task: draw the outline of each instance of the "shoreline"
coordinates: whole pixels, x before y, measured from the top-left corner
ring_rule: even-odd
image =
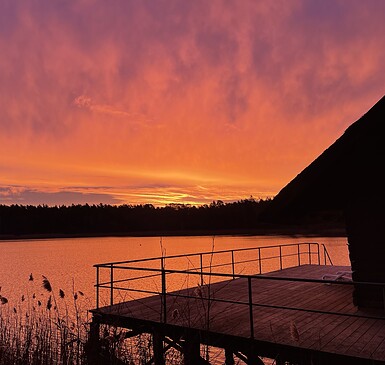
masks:
[[[242,230],[192,230],[170,231],[145,231],[123,232],[93,233],[73,233],[69,234],[59,233],[52,233],[48,234],[44,233],[30,234],[6,234],[0,235],[0,241],[14,241],[27,240],[50,239],[85,238],[120,237],[167,237],[190,236],[277,236],[300,237],[347,237],[345,229],[341,228],[331,227],[272,227],[266,228]]]

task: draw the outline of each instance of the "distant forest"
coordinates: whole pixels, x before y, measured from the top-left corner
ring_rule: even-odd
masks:
[[[251,198],[235,202],[225,203],[219,200],[208,205],[196,206],[180,204],[172,204],[162,207],[156,207],[150,204],[138,205],[107,205],[103,204],[93,205],[50,206],[44,205],[35,206],[31,205],[0,205],[0,238],[12,238],[16,236],[82,236],[115,235],[194,234],[240,232],[245,233],[268,228],[260,219],[261,214],[270,203],[270,199],[263,200]],[[312,218],[313,223],[324,223],[325,217],[320,215]],[[340,220],[333,214],[333,227],[341,227]]]
[[[156,207],[150,204],[138,205],[107,205],[103,204],[93,205],[48,206],[44,205],[35,206],[31,205],[0,205],[0,235],[61,234],[126,234],[138,232],[160,232],[208,230],[249,229],[255,227],[260,213],[270,201],[251,198],[230,203],[225,203],[219,200],[208,205],[196,206],[180,204],[172,204],[162,207]]]

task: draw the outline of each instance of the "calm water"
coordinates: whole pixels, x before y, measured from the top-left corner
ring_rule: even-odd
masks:
[[[161,256],[161,245],[168,255],[207,251],[211,251],[214,242],[214,250],[220,250],[266,246],[281,244],[303,242],[313,242],[324,243],[327,247],[335,265],[349,265],[346,238],[315,237],[309,238],[294,238],[279,236],[216,236],[215,238],[208,236],[201,237],[145,237],[115,237],[56,239],[9,241],[0,241],[0,280],[1,294],[11,299],[20,298],[22,294],[41,291],[41,279],[44,274],[50,281],[55,291],[60,288],[71,291],[72,287],[85,293],[90,299],[92,306],[94,297],[95,270],[92,264],[115,261]],[[32,283],[28,280],[31,272],[35,279]]]

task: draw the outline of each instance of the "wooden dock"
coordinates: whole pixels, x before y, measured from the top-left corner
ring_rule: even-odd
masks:
[[[153,364],[164,364],[163,353],[167,343],[183,352],[186,364],[209,364],[199,357],[199,345],[203,344],[226,349],[226,364],[234,364],[233,356],[237,357],[247,364],[263,364],[259,357],[275,359],[277,364],[291,363],[296,364],[385,364],[385,314],[383,310],[369,310],[359,309],[353,305],[352,298],[353,286],[349,284],[349,279],[335,280],[337,272],[349,271],[349,267],[308,264],[275,271],[262,275],[242,277],[175,291],[107,306],[92,310],[94,327],[98,328],[99,324],[108,324],[129,329],[136,333],[143,332],[154,334],[154,353]]]

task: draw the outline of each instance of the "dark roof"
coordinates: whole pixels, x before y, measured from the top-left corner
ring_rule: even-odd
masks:
[[[384,176],[385,164],[385,95],[364,115],[347,129],[344,134],[279,192],[264,215],[265,220],[272,221],[289,221],[305,215],[315,211],[335,209],[343,210],[357,200],[383,199],[385,208],[385,180]]]

